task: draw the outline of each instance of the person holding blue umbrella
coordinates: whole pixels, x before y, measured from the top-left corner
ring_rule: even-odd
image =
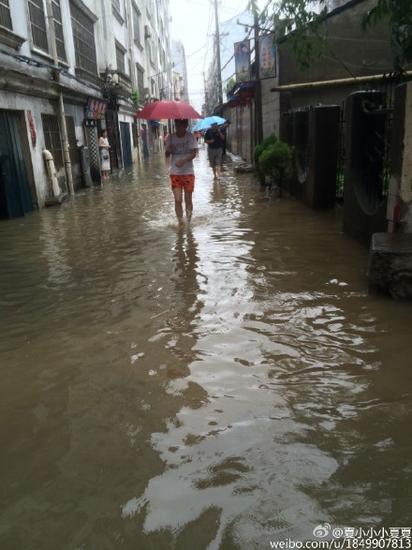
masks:
[[[209,129],[215,123],[218,125],[222,125],[226,123],[225,119],[216,115],[211,116],[207,117],[197,122],[193,128],[192,131],[205,131]]]
[[[220,180],[220,176],[222,167],[223,151],[224,146],[225,142],[225,138],[223,134],[219,128],[216,122],[212,124],[211,128],[207,130],[205,135],[204,140],[208,145],[208,155],[209,163],[213,171],[214,179]]]

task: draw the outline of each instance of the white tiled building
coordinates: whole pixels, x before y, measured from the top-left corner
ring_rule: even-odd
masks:
[[[123,168],[138,159],[138,125],[134,116],[137,106],[153,98],[172,97],[172,77],[170,51],[168,0],[0,0],[0,217],[13,217],[31,209],[33,205],[42,206],[51,192],[42,153],[45,147],[52,152],[62,189],[67,186],[59,114],[59,96],[63,95],[74,184],[76,188],[82,186],[82,175],[79,146],[88,145],[93,173],[98,180],[97,132],[107,127],[111,144],[112,168]],[[54,66],[51,18],[54,22],[59,69]]]

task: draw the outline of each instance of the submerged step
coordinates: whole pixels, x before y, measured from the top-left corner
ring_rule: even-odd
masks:
[[[391,295],[394,299],[412,299],[412,234],[400,233],[375,233],[372,237],[369,255],[369,263],[368,272],[369,288],[371,292],[377,292]]]

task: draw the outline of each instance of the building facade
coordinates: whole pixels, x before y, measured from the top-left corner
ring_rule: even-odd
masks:
[[[173,99],[189,102],[188,91],[188,82],[186,58],[184,47],[180,41],[172,40],[171,47],[171,57],[173,68]]]
[[[85,173],[89,163],[92,179],[100,181],[98,145],[98,132],[107,129],[111,146],[111,161],[113,169],[126,167],[138,160],[139,123],[135,117],[136,109],[146,101],[172,95],[168,0],[130,0],[0,0],[0,218],[15,217],[37,207],[42,207],[53,192],[42,153],[46,148],[53,156],[58,182],[62,191],[79,188],[86,182]],[[70,181],[69,171],[72,175],[73,186]]]

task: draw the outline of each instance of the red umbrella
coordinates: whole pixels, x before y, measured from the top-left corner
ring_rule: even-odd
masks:
[[[162,100],[146,104],[142,110],[136,113],[137,118],[158,120],[163,119],[198,119],[203,117],[190,105],[184,101]]]

